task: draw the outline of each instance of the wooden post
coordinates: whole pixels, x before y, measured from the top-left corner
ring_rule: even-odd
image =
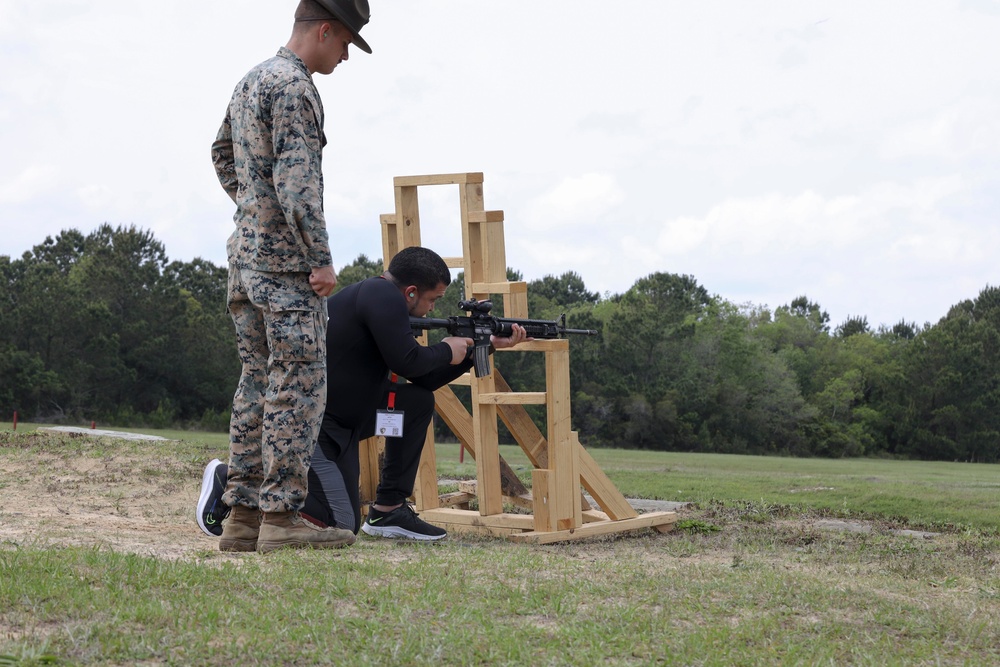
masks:
[[[550,510],[554,530],[570,530],[578,527],[582,524],[581,507],[579,497],[579,468],[571,430],[569,392],[569,344],[564,339],[558,349],[546,353],[547,413],[547,422],[549,453],[549,468],[552,472],[549,482]]]
[[[419,511],[440,507],[436,465],[436,452],[434,444],[434,428],[433,419],[428,426],[424,444],[418,468],[418,472],[414,487],[414,498],[416,506]]]
[[[476,456],[478,487],[479,510],[481,515],[501,514],[503,510],[500,478],[497,409],[496,404],[482,403],[478,400],[480,394],[493,393],[495,388],[492,374],[482,378],[474,378],[472,384],[472,399],[474,431],[476,439]]]

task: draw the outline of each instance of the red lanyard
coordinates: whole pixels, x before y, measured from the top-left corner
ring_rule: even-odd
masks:
[[[393,372],[391,375],[391,387],[388,396],[388,402],[387,407],[388,411],[394,411],[396,393],[394,390],[395,386],[397,383],[398,378],[397,374]]]

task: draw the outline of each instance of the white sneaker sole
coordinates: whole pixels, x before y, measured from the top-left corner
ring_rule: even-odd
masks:
[[[204,522],[204,515],[206,506],[211,496],[214,485],[214,475],[216,470],[223,463],[218,459],[214,459],[206,466],[203,476],[200,496],[198,502],[196,512],[196,518],[198,525],[205,534],[211,537],[218,537],[218,535],[210,531]]]
[[[447,537],[447,533],[439,536],[432,536],[413,532],[397,526],[384,526],[386,527],[372,526],[367,521],[362,524],[362,531],[371,536],[393,539],[407,539],[419,541],[436,541]]]

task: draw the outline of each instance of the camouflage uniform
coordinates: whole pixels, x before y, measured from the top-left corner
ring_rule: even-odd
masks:
[[[274,57],[252,69],[236,87],[212,150],[213,163],[222,186],[237,205],[236,227],[227,244],[229,262],[228,309],[234,321],[243,371],[234,398],[230,432],[229,478],[224,503],[259,508],[266,513],[298,510],[304,502],[310,458],[326,402],[325,299],[313,292],[308,279],[312,268],[332,265],[323,210],[322,149],[325,144],[323,107],[306,65],[291,51],[283,46]]]

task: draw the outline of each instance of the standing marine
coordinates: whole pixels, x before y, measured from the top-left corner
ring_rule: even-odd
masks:
[[[335,548],[354,542],[353,531],[315,525],[298,515],[306,496],[310,460],[326,404],[326,328],[325,299],[337,286],[323,210],[322,150],[326,143],[323,105],[312,79],[313,73],[329,74],[347,58],[350,43],[370,54],[371,49],[359,33],[371,15],[367,0],[301,0],[296,8],[294,26],[288,43],[272,58],[251,69],[235,88],[211,153],[220,184],[236,204],[235,229],[228,241],[228,309],[234,322],[242,372],[233,400],[228,477],[223,502],[232,508],[222,527],[220,551],[266,551],[284,547]]]

